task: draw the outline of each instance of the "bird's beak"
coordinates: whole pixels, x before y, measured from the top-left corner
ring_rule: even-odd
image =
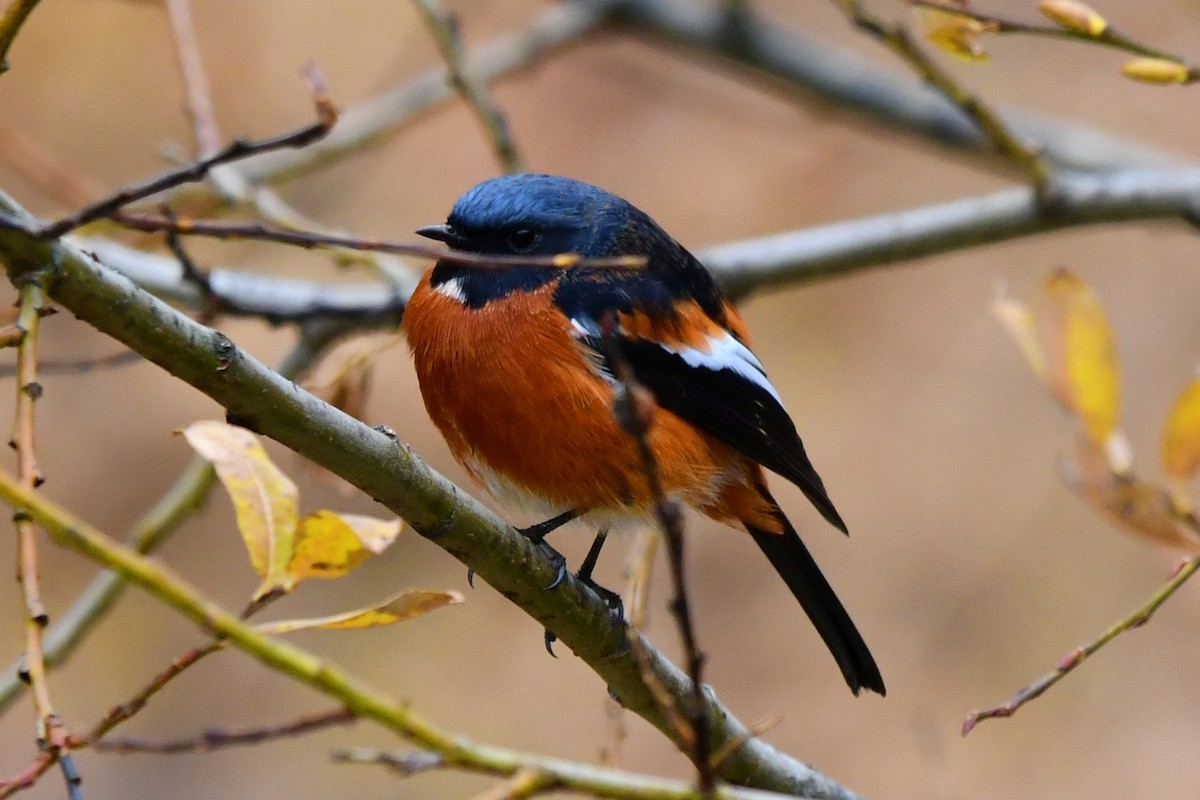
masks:
[[[452,227],[447,224],[437,224],[419,228],[414,232],[418,235],[435,240],[452,244],[456,238]]]

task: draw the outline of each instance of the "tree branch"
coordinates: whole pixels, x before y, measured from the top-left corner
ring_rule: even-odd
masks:
[[[918,138],[973,157],[991,158],[994,165],[1011,166],[997,157],[989,141],[962,110],[937,91],[906,76],[901,77],[882,71],[878,65],[846,50],[816,40],[757,15],[747,8],[731,17],[714,5],[687,3],[680,0],[621,0],[616,7],[614,20],[623,24],[626,30],[703,57],[720,56],[771,82],[775,87],[854,112],[870,124]],[[1022,140],[1032,143],[1053,167],[1088,171],[1130,166],[1161,166],[1182,161],[1138,142],[1121,139],[1088,126],[1000,106],[999,115],[1003,124]]]
[[[647,688],[627,644],[625,626],[613,620],[604,601],[570,576],[553,592],[544,591],[559,571],[541,550],[452,483],[426,466],[409,448],[320,401],[244,353],[224,335],[201,326],[88,257],[67,242],[41,242],[24,230],[0,230],[0,256],[14,281],[50,263],[58,266],[47,290],[51,297],[90,325],[129,346],[225,406],[231,420],[274,439],[342,477],[406,520],[416,531],[451,553],[539,622],[559,634],[560,639],[600,675],[620,701],[671,737],[675,733]],[[708,691],[706,707],[716,746],[747,737],[742,746],[720,765],[719,775],[729,781],[792,794],[848,798],[852,792],[756,738]],[[652,670],[677,698],[687,697],[691,690],[686,676],[646,642]],[[320,664],[287,660],[287,668],[299,671],[326,688],[343,684],[344,676],[327,674]],[[25,218],[28,213],[0,194],[0,211]],[[381,711],[373,698],[355,710],[368,715]],[[260,658],[269,659],[256,639],[247,649]],[[199,620],[209,625],[216,618],[206,612]],[[227,632],[225,616],[217,632]],[[182,608],[182,597],[168,598]],[[197,616],[197,606],[189,606],[188,613]]]
[[[1140,220],[1175,220],[1194,224],[1200,212],[1200,169],[1130,169],[1103,174],[1069,174],[1057,176],[1041,195],[1031,188],[1006,189],[995,193],[713,247],[698,253],[733,297],[742,297],[753,291],[852,272],[865,268],[1052,231],[1087,225]]]

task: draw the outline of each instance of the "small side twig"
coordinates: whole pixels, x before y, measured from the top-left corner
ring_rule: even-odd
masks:
[[[1010,717],[1026,704],[1038,697],[1077,668],[1088,658],[1120,635],[1148,622],[1154,612],[1200,569],[1200,556],[1196,556],[1184,562],[1170,580],[1156,592],[1144,605],[1111,626],[1091,642],[1075,649],[1062,658],[1054,670],[1042,676],[999,705],[971,712],[963,723],[962,735],[968,735],[981,720]]]
[[[74,797],[78,790],[79,778],[68,752],[65,729],[55,710],[49,691],[43,647],[43,631],[49,622],[49,616],[41,598],[36,525],[24,510],[17,508],[13,515],[17,537],[17,579],[20,584],[25,607],[25,646],[23,676],[32,689],[37,719],[37,739],[40,752],[38,760],[62,761],[69,794]],[[34,424],[35,404],[42,394],[42,387],[38,380],[38,336],[45,303],[44,291],[35,279],[21,286],[18,326],[24,333],[17,350],[17,391],[13,430],[10,442],[17,455],[16,476],[20,487],[32,492],[44,481],[36,460]]]
[[[193,648],[176,657],[166,668],[153,677],[147,685],[141,689],[129,700],[113,707],[82,736],[71,736],[70,745],[74,748],[81,748],[98,741],[107,733],[117,726],[131,718],[142,710],[154,696],[180,674],[204,658],[222,649],[224,643],[220,640],[214,640],[205,645]]]
[[[201,306],[198,319],[205,324],[210,324],[217,315],[220,305],[220,297],[213,289],[208,272],[200,268],[193,260],[183,244],[181,235],[175,230],[168,230],[165,235],[168,247],[180,265],[183,280],[193,285],[201,297]],[[163,209],[164,216],[169,219],[174,218],[169,209]]]
[[[124,739],[102,738],[93,742],[92,746],[99,751],[127,754],[134,753],[147,753],[170,754],[205,752],[236,746],[255,744],[274,739],[297,736],[330,727],[355,723],[357,718],[353,711],[345,707],[340,707],[330,710],[308,714],[281,724],[242,729],[208,729],[198,736],[173,740],[157,741],[129,738]]]
[[[614,412],[622,428],[636,439],[644,472],[654,505],[654,512],[665,539],[674,591],[670,607],[676,619],[684,647],[686,667],[693,688],[687,713],[693,736],[692,759],[696,767],[698,788],[703,796],[710,797],[715,789],[715,777],[712,766],[709,722],[705,710],[704,686],[702,676],[705,656],[699,647],[691,617],[685,578],[684,553],[683,509],[678,500],[667,496],[662,485],[657,461],[649,442],[649,432],[655,405],[649,391],[639,384],[615,337],[615,321],[611,315],[604,320],[602,340],[606,359],[618,382],[614,403]]]
[[[510,131],[505,114],[495,101],[486,83],[480,79],[468,60],[462,44],[457,16],[445,8],[439,0],[413,0],[433,37],[447,68],[449,82],[468,104],[478,118],[503,169],[508,173],[521,172],[521,161]]]
[[[857,27],[881,41],[903,59],[920,77],[967,113],[998,152],[1025,173],[1039,190],[1047,184],[1051,176],[1049,168],[1037,150],[1022,143],[996,112],[978,97],[963,87],[920,48],[902,25],[887,23],[867,10],[859,0],[834,0]]]

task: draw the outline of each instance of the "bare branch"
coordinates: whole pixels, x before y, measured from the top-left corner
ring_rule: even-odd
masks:
[[[496,103],[486,82],[480,80],[466,59],[460,35],[458,18],[444,7],[439,0],[414,0],[435,41],[447,68],[449,82],[468,104],[478,118],[504,171],[508,173],[522,172],[520,158],[511,134],[505,114]]]
[[[616,5],[614,18],[628,30],[705,57],[719,55],[758,74],[772,88],[816,99],[855,113],[870,124],[907,134],[961,153],[995,158],[990,143],[964,112],[937,91],[910,78],[891,75],[879,69],[877,65],[853,53],[806,36],[753,13],[748,6],[735,17],[709,6],[673,0],[622,0]],[[1084,125],[1001,106],[998,117],[1021,140],[1031,143],[1048,163],[1058,168],[1091,171],[1115,167],[1160,166],[1183,161],[1134,141],[1123,140]]]
[[[732,295],[742,297],[752,291],[851,272],[871,267],[1078,226],[1137,220],[1174,220],[1192,224],[1200,207],[1200,169],[1131,169],[1102,174],[1066,174],[1057,176],[1041,197],[1031,188],[1006,189],[995,193],[713,247],[698,253]]]
[[[970,733],[979,722],[988,719],[1010,717],[1027,703],[1037,698],[1083,663],[1089,657],[1123,633],[1145,624],[1159,607],[1190,579],[1200,567],[1200,555],[1184,562],[1168,582],[1157,591],[1145,604],[1114,624],[1092,641],[1073,650],[1062,658],[1054,670],[1042,676],[999,705],[971,712],[963,723],[962,732],[964,736]]]
[[[105,738],[93,743],[93,748],[99,751],[122,753],[165,753],[170,754],[213,751],[234,746],[250,745],[279,738],[292,737],[334,726],[352,724],[357,719],[353,711],[343,706],[327,711],[304,715],[298,718],[281,724],[243,729],[208,729],[198,736],[189,738],[161,741],[149,741],[138,739],[119,739]]]
[[[1036,149],[1021,141],[998,114],[978,96],[970,92],[943,69],[918,46],[904,26],[897,24],[889,24],[867,10],[860,0],[833,0],[842,8],[856,26],[882,42],[903,59],[924,82],[936,89],[968,115],[995,150],[1029,178],[1040,189],[1049,178],[1049,169]]]

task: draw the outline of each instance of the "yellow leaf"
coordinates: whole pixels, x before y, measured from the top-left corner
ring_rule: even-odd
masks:
[[[1193,379],[1175,401],[1165,423],[1162,453],[1164,469],[1170,477],[1181,481],[1192,477],[1200,464],[1200,377]]]
[[[965,15],[943,10],[921,7],[916,9],[919,23],[929,41],[940,49],[961,60],[973,63],[986,62],[990,57],[979,43],[979,35],[994,29],[994,25],[990,25]]]
[[[1183,84],[1195,80],[1192,70],[1185,65],[1173,60],[1154,58],[1137,58],[1126,63],[1121,69],[1122,74],[1129,78],[1140,82],[1159,85]]]
[[[992,302],[992,314],[999,320],[1017,345],[1027,364],[1039,379],[1045,383],[1048,379],[1047,372],[1046,355],[1039,337],[1033,313],[1029,306],[1009,296],[1005,287],[999,286]]]
[[[359,419],[364,418],[373,367],[378,357],[385,351],[399,342],[401,337],[398,333],[375,333],[356,336],[340,343],[329,351],[318,363],[309,376],[301,384],[322,399],[334,406]]]
[[[276,635],[311,629],[347,629],[371,627],[392,624],[423,615],[443,606],[462,603],[464,599],[460,593],[451,591],[417,590],[406,590],[373,607],[320,618],[277,621],[256,626],[257,630],[267,635]]]
[[[1058,23],[1065,28],[1092,36],[1100,36],[1108,29],[1108,22],[1092,8],[1076,0],[1044,0],[1039,5],[1039,10],[1046,16]]]
[[[1114,337],[1098,298],[1084,282],[1064,268],[1050,276],[1044,287],[1048,307],[1043,326],[1048,382],[1052,392],[1061,403],[1080,418],[1089,437],[1097,447],[1105,448],[1116,430],[1120,408],[1119,366],[1116,358]]]
[[[256,600],[273,593],[289,591],[294,584],[286,569],[291,558],[297,521],[297,504],[298,492],[294,483],[272,463],[256,437],[247,430],[216,421],[199,421],[182,431],[187,441],[199,454],[213,465],[234,504],[238,526],[250,556],[251,564],[264,581],[254,596]]]
[[[1063,453],[1059,468],[1064,480],[1069,487],[1125,530],[1153,542],[1193,553],[1200,552],[1200,538],[1181,517],[1185,514],[1174,502],[1169,493],[1130,474],[1118,474],[1110,468],[1108,455],[1085,436],[1076,436],[1074,442]]]
[[[391,544],[401,531],[401,520],[382,520],[366,516],[342,515],[326,510],[320,510],[302,519],[298,526],[292,557],[287,571],[296,582],[313,577],[333,578],[344,575],[358,566],[370,556],[381,552]]]

